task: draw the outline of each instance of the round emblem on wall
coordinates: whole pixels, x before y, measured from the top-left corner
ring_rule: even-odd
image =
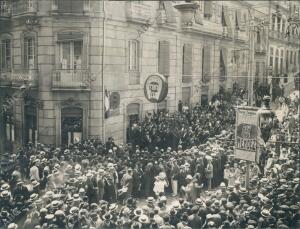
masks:
[[[166,97],[168,93],[168,84],[166,79],[163,75],[159,74],[152,74],[154,75],[150,75],[146,80],[144,86],[144,92],[146,99],[152,103],[158,103],[164,100]]]

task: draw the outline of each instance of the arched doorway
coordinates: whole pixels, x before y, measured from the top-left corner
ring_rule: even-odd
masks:
[[[78,107],[65,107],[61,109],[61,144],[64,145],[68,145],[76,143],[81,141],[82,140],[83,130],[83,109]]]

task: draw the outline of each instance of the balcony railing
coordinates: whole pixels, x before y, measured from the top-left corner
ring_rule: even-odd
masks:
[[[59,69],[53,71],[52,80],[52,89],[67,89],[65,90],[76,89],[89,90],[91,85],[91,75],[89,70],[83,69],[77,69],[79,70],[71,69]]]
[[[34,69],[16,69],[18,70],[13,70],[5,72],[1,72],[0,77],[0,85],[3,86],[7,86],[16,87],[20,86],[24,84],[27,84],[33,87],[36,87],[38,84],[38,70]]]
[[[0,1],[0,16],[1,18],[10,17],[11,15],[11,5],[10,1]]]
[[[13,2],[12,5],[12,15],[17,15],[31,13],[36,13],[37,11],[37,0],[22,0],[24,1]]]
[[[125,3],[126,11],[126,17],[127,21],[144,24],[148,24],[151,18],[151,8],[150,6],[140,2],[139,2],[130,1]]]

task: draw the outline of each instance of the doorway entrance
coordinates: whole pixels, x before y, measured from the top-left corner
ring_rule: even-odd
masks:
[[[25,112],[24,116],[25,120],[25,143],[31,142],[31,143],[35,144],[37,140],[37,111],[36,106],[29,104],[31,105],[25,105]]]
[[[75,107],[69,107],[65,108],[62,108],[61,113],[61,141],[62,145],[66,145],[68,146],[71,144],[77,143],[81,141],[82,140],[82,136],[83,128],[82,129],[83,121],[82,123],[83,117],[83,111],[81,108]]]
[[[135,142],[136,139],[133,139],[137,137],[135,135],[136,129],[134,128],[134,124],[138,123],[140,120],[140,104],[136,103],[132,103],[127,106],[127,135],[126,137],[128,142]]]

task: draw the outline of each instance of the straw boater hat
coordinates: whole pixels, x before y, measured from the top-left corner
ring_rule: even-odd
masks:
[[[145,224],[149,222],[149,220],[148,216],[144,215],[141,215],[138,220],[140,223]]]
[[[135,216],[139,216],[143,215],[143,210],[141,208],[137,208],[134,210],[134,214]]]

